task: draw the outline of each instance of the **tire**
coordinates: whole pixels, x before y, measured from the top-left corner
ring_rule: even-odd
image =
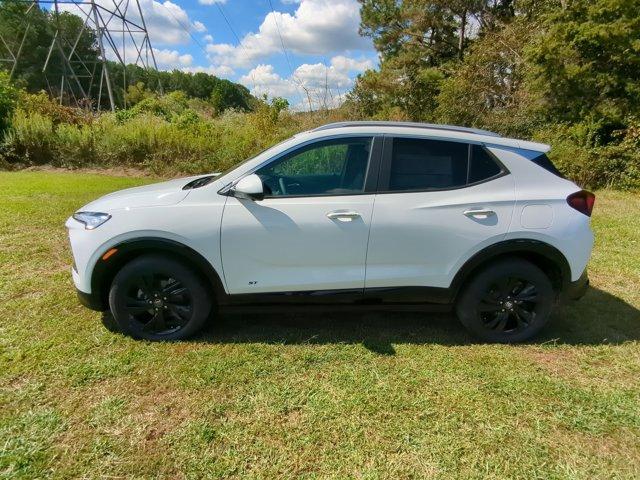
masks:
[[[135,259],[124,265],[114,278],[109,294],[109,305],[114,318],[122,332],[134,338],[155,341],[173,341],[185,339],[197,333],[203,326],[212,308],[212,299],[203,279],[187,265],[176,260],[158,255],[147,255]]]
[[[528,261],[516,258],[508,258],[488,266],[472,277],[463,290],[456,304],[456,313],[462,324],[475,336],[484,341],[495,343],[513,343],[526,341],[536,335],[548,322],[555,299],[555,294],[550,280],[544,272]]]

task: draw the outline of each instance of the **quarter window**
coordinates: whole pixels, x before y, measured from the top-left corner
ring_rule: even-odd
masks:
[[[261,168],[255,172],[263,181],[265,192],[268,196],[301,196],[324,195],[342,195],[355,194],[363,192],[370,154],[372,141],[371,137],[361,138],[337,139],[318,142],[301,148]]]
[[[473,145],[469,170],[468,183],[476,183],[495,176],[501,173],[501,168],[486,150],[486,149],[479,145]]]

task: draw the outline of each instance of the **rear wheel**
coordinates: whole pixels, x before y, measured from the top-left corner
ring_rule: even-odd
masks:
[[[538,333],[548,321],[554,301],[555,295],[552,285],[546,274],[533,264],[524,260],[515,258],[502,260],[485,268],[471,279],[462,292],[456,306],[457,315],[461,322],[472,334],[485,341],[503,343],[521,342],[529,339]]]
[[[212,306],[210,295],[200,276],[190,268],[177,260],[156,255],[148,255],[133,260],[125,265],[114,278],[109,295],[109,305],[115,319],[122,332],[136,338],[151,340],[181,340],[194,334],[204,325]]]

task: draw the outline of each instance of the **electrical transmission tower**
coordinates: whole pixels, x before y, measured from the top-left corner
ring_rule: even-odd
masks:
[[[123,97],[120,104],[126,105],[126,92],[128,84],[126,65],[136,65],[147,70],[158,70],[139,0],[4,0],[28,5],[24,12],[23,32],[9,39],[0,34],[0,50],[4,50],[0,62],[10,64],[10,75],[14,74],[21,58],[25,41],[32,27],[31,22],[35,9],[44,8],[49,11],[55,30],[42,69],[50,95],[63,103],[85,108],[99,108],[105,103],[114,111],[117,105],[115,82],[110,62],[122,65],[118,86],[122,86]],[[68,12],[80,17],[81,26],[70,29],[68,22],[63,22],[63,12]],[[91,46],[97,55],[81,55],[78,46],[88,39],[95,44]],[[55,72],[51,64],[53,56],[58,59]]]

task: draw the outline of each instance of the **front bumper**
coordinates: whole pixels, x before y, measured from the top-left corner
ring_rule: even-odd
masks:
[[[587,291],[589,287],[589,280],[588,275],[586,269],[582,274],[578,280],[569,283],[564,290],[561,297],[562,301],[578,300],[584,296]]]
[[[102,312],[107,310],[108,308],[102,298],[98,295],[87,293],[77,289],[77,294],[80,304],[92,310],[98,311]]]

